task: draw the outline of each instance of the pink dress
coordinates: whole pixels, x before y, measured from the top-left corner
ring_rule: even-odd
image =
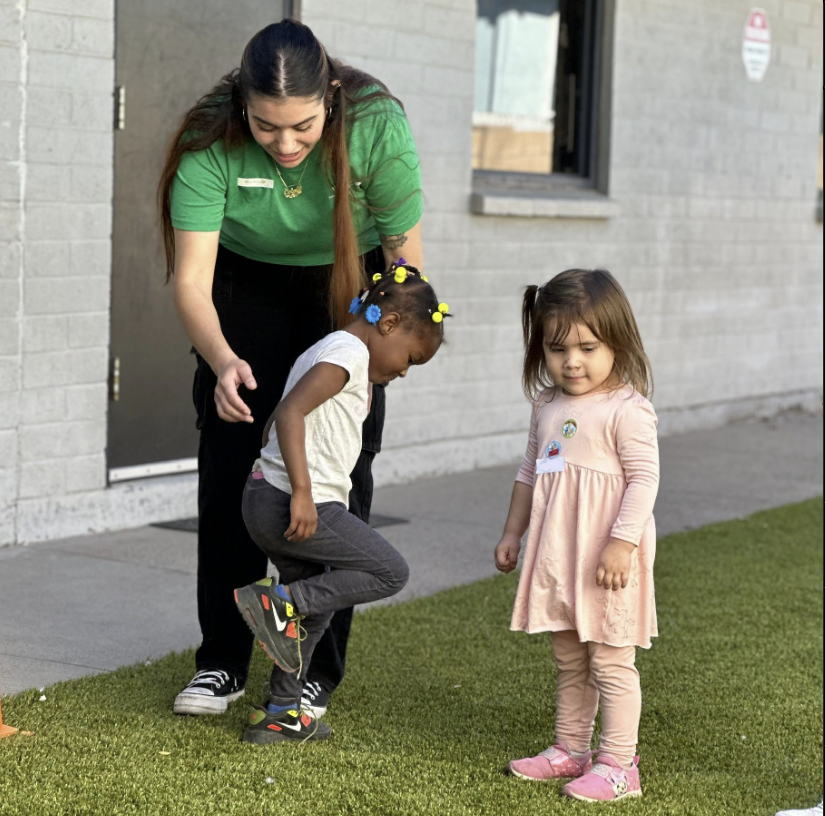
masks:
[[[530,527],[510,629],[531,633],[576,630],[581,641],[648,648],[657,632],[653,572],[656,542],[653,509],[659,481],[657,419],[651,404],[628,384],[617,390],[576,397],[565,395],[560,387],[544,392],[534,404],[527,453],[516,480],[534,487]],[[636,544],[628,588],[614,592],[597,586],[595,580],[600,553],[612,536]]]

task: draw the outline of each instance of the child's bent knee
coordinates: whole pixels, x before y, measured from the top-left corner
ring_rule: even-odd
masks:
[[[388,570],[386,581],[390,596],[396,594],[402,590],[409,580],[409,567],[406,561],[401,555],[396,553],[394,558],[387,564]]]

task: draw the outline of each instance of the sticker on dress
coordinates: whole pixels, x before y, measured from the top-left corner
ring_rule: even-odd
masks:
[[[552,441],[548,446],[545,452],[545,456],[548,458],[554,458],[560,455],[561,451],[561,445],[556,441]]]
[[[538,459],[536,463],[536,474],[538,475],[550,473],[560,473],[565,471],[565,458],[560,455],[554,457]]]
[[[576,435],[578,428],[578,422],[574,419],[570,418],[565,421],[563,425],[562,432],[564,438],[569,439]]]

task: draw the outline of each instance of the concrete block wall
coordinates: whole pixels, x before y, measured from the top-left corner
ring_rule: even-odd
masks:
[[[816,170],[821,103],[822,7],[816,0],[762,0],[773,24],[774,58],[763,84],[748,83],[741,62],[741,35],[750,4],[741,0],[618,0],[613,63],[609,218],[532,218],[471,215],[471,133],[476,3],[470,0],[302,0],[302,16],[334,54],[381,77],[405,103],[420,151],[426,201],[424,228],[427,272],[457,317],[448,324],[448,343],[431,364],[390,389],[385,451],[376,462],[378,484],[505,462],[521,455],[529,411],[520,390],[519,303],[523,287],[571,266],[607,266],[620,278],[634,304],[657,378],[656,404],[664,432],[712,426],[736,417],[798,405],[820,407],[822,385],[822,227],[815,222]],[[136,525],[193,514],[196,479],[186,475],[106,487],[106,391],[110,294],[115,0],[0,0],[0,545]]]
[[[114,56],[114,0],[3,0],[0,4],[0,88],[3,115],[0,124],[0,206],[2,213],[0,280],[0,543],[47,537],[49,521],[43,512],[43,503],[57,499],[70,506],[73,498],[106,488],[106,429],[111,250]]]
[[[457,316],[448,326],[449,343],[430,364],[390,390],[384,452],[376,461],[377,481],[393,481],[508,461],[522,452],[529,412],[520,390],[520,296],[526,283],[540,283],[569,266],[610,268],[622,282],[634,306],[656,376],[655,402],[664,433],[719,425],[731,419],[794,406],[819,407],[822,388],[822,226],[814,221],[822,70],[822,5],[815,0],[770,0],[765,3],[773,29],[773,61],[762,84],[748,82],[741,59],[742,31],[751,4],[742,0],[703,0],[687,5],[665,0],[617,0],[612,83],[613,109],[609,192],[620,214],[599,220],[473,216],[469,210],[474,51],[476,5],[473,0],[423,0],[417,2],[302,0],[302,18],[335,55],[378,76],[404,101],[421,155],[426,206],[423,224],[427,273]]]

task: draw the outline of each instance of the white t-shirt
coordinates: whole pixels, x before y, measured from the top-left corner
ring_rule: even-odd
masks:
[[[369,392],[368,369],[370,355],[365,344],[349,332],[339,331],[328,335],[305,352],[298,358],[289,375],[283,395],[284,398],[311,368],[322,362],[336,365],[349,372],[349,378],[343,390],[313,410],[305,417],[306,437],[306,452],[314,503],[336,501],[348,506],[348,498],[351,487],[350,475],[357,462],[362,447],[362,425],[368,414]],[[267,482],[291,495],[292,490],[278,441],[274,422],[270,429],[268,441],[253,469],[262,471]]]

